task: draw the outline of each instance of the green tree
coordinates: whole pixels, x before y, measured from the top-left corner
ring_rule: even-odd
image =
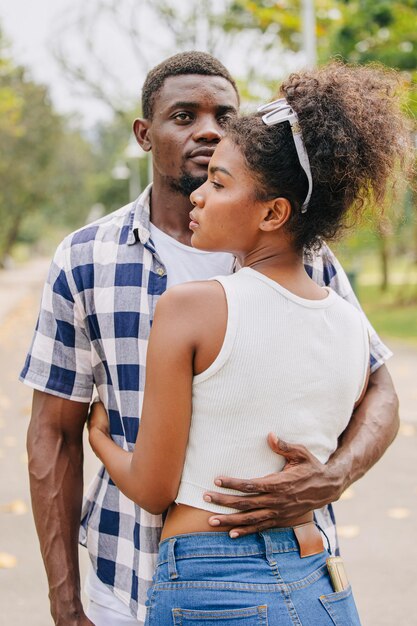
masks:
[[[46,90],[43,86],[37,85],[27,78],[25,70],[19,67],[14,67],[8,61],[0,78],[0,89],[3,95],[7,93],[7,98],[3,100],[8,108],[9,123],[0,127],[0,141],[3,149],[0,164],[0,217],[2,224],[0,239],[0,260],[9,254],[13,245],[17,238],[22,221],[27,212],[35,210],[45,199],[47,192],[45,184],[53,158],[59,132],[59,120],[52,110]]]
[[[412,117],[417,116],[417,0],[315,0],[316,30],[319,59],[322,63],[335,56],[349,62],[364,64],[374,62],[382,63],[401,72],[407,98],[403,105]],[[386,207],[385,217],[368,215],[363,230],[367,237],[355,236],[350,240],[353,248],[358,241],[369,241],[379,252],[381,267],[381,288],[386,289],[388,285],[389,260],[396,246],[404,250],[405,242],[417,262],[417,222],[415,213],[417,181],[414,180],[411,204],[414,210],[410,210],[410,194],[408,194],[408,204],[401,201]],[[236,0],[231,8],[230,20],[241,26],[257,30],[262,35],[275,25],[277,35],[289,50],[295,53],[301,49],[301,0],[268,1]],[[407,235],[414,228],[414,239]],[[374,232],[373,238],[369,233],[370,224]]]
[[[0,265],[2,265],[20,236],[31,232],[31,227],[35,220],[39,233],[34,229],[28,238],[34,238],[52,222],[71,226],[80,225],[89,208],[92,195],[89,174],[94,172],[92,149],[76,130],[68,130],[66,120],[54,111],[47,88],[34,82],[25,68],[15,65],[0,43],[0,142],[2,149],[0,160],[0,218],[2,225],[0,232]]]
[[[341,3],[343,19],[329,39],[329,52],[338,54],[348,61],[362,64],[378,62],[402,72],[404,84],[408,89],[408,97],[405,106],[411,116],[415,118],[417,111],[417,0],[392,1],[382,0],[351,0]],[[410,208],[410,193],[405,197],[405,201],[387,206],[386,217],[373,219],[373,224],[377,239],[381,271],[381,287],[384,291],[388,288],[390,259],[396,248],[404,252],[404,247],[409,250],[417,262],[417,222],[416,218],[417,196],[414,190]],[[414,241],[408,235],[413,229],[415,233]],[[416,190],[417,179],[411,187]]]

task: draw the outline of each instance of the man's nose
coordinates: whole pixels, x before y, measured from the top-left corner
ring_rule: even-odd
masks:
[[[211,143],[217,143],[221,140],[224,133],[222,127],[219,123],[217,119],[212,116],[205,116],[200,118],[199,123],[195,126],[194,139],[196,141],[205,141]]]

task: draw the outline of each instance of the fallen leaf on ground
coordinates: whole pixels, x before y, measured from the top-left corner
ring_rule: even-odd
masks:
[[[10,399],[6,396],[2,395],[0,395],[0,407],[5,409],[10,408],[11,404],[11,403]]]
[[[404,519],[410,516],[411,513],[410,510],[404,507],[398,507],[396,508],[392,508],[387,511],[387,515],[391,518],[401,520],[399,519]]]
[[[401,423],[399,429],[399,434],[406,437],[413,437],[416,433],[416,429],[414,425],[409,423]]]
[[[355,495],[355,492],[353,488],[349,487],[343,492],[340,498],[340,500],[348,500],[352,499]]]
[[[360,526],[351,525],[349,526],[338,526],[337,531],[338,535],[343,538],[347,538],[348,539],[357,537],[360,533]]]
[[[7,569],[14,568],[17,564],[17,560],[15,556],[7,553],[0,552],[0,569]]]
[[[0,505],[0,512],[10,513],[16,515],[22,515],[27,513],[28,509],[26,503],[22,500],[17,499],[13,501],[2,505]]]

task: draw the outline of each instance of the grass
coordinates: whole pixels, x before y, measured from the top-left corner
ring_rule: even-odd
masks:
[[[344,268],[347,272],[353,272],[355,276],[355,291],[368,318],[378,333],[383,337],[399,339],[417,346],[417,265],[409,255],[398,255],[390,259],[389,266],[389,288],[385,291],[380,290],[381,272],[380,261],[375,251],[369,252],[362,250],[355,251],[343,246],[335,246],[335,253]]]
[[[370,321],[380,335],[404,340],[417,345],[417,285],[391,285],[386,292],[382,292],[379,286],[374,284],[361,284],[361,280],[359,279],[357,294],[366,313]]]

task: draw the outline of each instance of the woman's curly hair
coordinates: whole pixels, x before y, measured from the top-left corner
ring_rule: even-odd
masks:
[[[268,127],[262,121],[260,114],[245,116],[232,121],[228,130],[228,136],[242,151],[249,168],[258,182],[256,193],[257,199],[271,199],[275,197],[286,197],[291,202],[292,213],[287,225],[298,249],[313,250],[319,248],[323,239],[332,239],[338,234],[345,222],[347,211],[359,213],[369,199],[376,205],[382,206],[388,188],[393,186],[400,165],[403,173],[411,164],[413,156],[410,121],[401,111],[400,78],[395,71],[373,66],[349,66],[339,62],[333,62],[319,69],[291,74],[281,85],[278,97],[284,97],[297,113],[310,163],[313,181],[313,191],[306,213],[301,213],[300,208],[307,194],[308,180],[299,162],[288,121]]]

